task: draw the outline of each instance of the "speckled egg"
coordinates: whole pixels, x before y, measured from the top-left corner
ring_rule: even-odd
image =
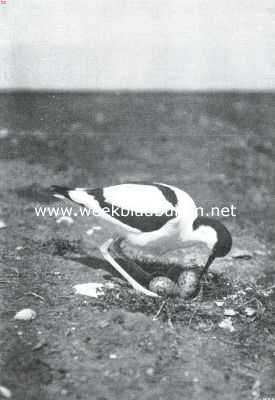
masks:
[[[161,296],[171,296],[177,294],[177,286],[173,281],[168,278],[163,276],[159,276],[152,279],[149,284],[149,289],[154,292]]]
[[[200,282],[201,274],[199,270],[200,269],[190,269],[183,271],[180,275],[177,282],[179,289],[179,293],[180,297],[187,299],[190,298],[195,297],[198,293],[200,289]]]

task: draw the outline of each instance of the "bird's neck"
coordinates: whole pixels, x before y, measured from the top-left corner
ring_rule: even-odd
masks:
[[[212,250],[214,246],[218,239],[216,230],[210,226],[205,225],[201,225],[196,229],[191,231],[189,237],[190,241],[199,242],[205,243],[210,250]]]

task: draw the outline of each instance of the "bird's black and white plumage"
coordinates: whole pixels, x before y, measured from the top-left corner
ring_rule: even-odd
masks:
[[[163,253],[200,242],[206,243],[211,252],[205,270],[207,269],[215,257],[222,257],[230,251],[232,243],[231,235],[221,223],[213,219],[205,217],[198,217],[197,208],[192,198],[184,191],[173,186],[161,183],[127,183],[107,187],[91,189],[78,188],[74,189],[60,186],[53,186],[54,196],[61,198],[67,198],[83,206],[92,210],[92,215],[110,232],[110,236],[117,235],[132,246],[149,250],[158,254]],[[141,286],[121,268],[110,255],[108,249],[112,239],[101,248],[104,257],[137,289],[148,295],[156,295]]]

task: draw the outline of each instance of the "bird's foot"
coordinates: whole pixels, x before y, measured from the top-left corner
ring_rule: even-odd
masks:
[[[191,302],[194,303],[201,303],[203,300],[203,285],[200,285],[199,290],[196,296],[191,299]]]
[[[168,326],[172,329],[174,329],[174,326],[172,322],[171,318],[168,318]]]
[[[153,317],[153,321],[158,320],[163,311],[165,311],[166,312],[168,325],[170,328],[174,329],[174,326],[172,322],[170,302],[166,298],[161,304],[157,312]]]
[[[162,312],[166,304],[166,300],[162,302],[160,307],[159,308],[157,312],[153,317],[153,320],[157,320]]]

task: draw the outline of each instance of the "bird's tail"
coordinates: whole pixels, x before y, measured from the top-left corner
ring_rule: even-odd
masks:
[[[74,202],[79,204],[82,206],[86,207],[90,207],[94,198],[93,196],[89,194],[88,189],[84,188],[74,188],[62,186],[55,185],[51,187],[51,189],[54,197],[56,197],[60,199],[64,199],[67,198]]]
[[[59,198],[63,199],[67,198],[71,200],[71,197],[69,193],[70,191],[74,190],[73,188],[62,186],[54,185],[52,186],[51,187],[51,191],[53,192],[53,196]]]

